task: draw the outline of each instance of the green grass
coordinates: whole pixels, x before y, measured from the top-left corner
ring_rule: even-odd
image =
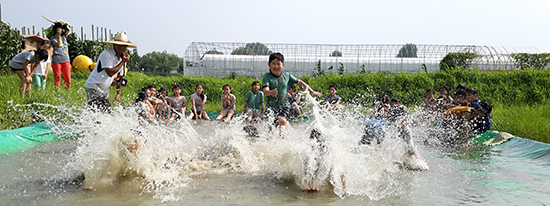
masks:
[[[534,140],[547,143],[550,143],[550,104],[546,103],[547,104],[541,104],[528,106],[522,105],[495,105],[493,112],[493,119],[495,124],[492,129],[507,132],[520,137]]]
[[[424,98],[425,90],[444,84],[453,87],[460,82],[477,87],[481,100],[490,100],[495,106],[493,111],[494,129],[510,133],[520,137],[550,143],[550,106],[548,89],[550,84],[550,73],[543,71],[527,71],[495,73],[484,73],[465,71],[454,71],[454,73],[439,72],[435,73],[401,74],[355,74],[343,75],[329,74],[315,78],[306,77],[302,78],[315,90],[327,94],[328,86],[332,84],[338,87],[338,95],[344,99],[343,104],[360,105],[364,107],[371,107],[374,100],[379,94],[384,93],[400,98],[407,105],[419,104]],[[52,72],[48,76],[46,90],[39,90],[33,89],[33,95],[29,98],[21,99],[18,91],[20,80],[14,73],[0,76],[0,130],[18,128],[42,121],[41,116],[47,116],[55,122],[71,122],[78,113],[72,110],[85,108],[86,98],[84,83],[89,75],[89,72],[74,72],[72,76],[72,90],[58,89],[54,88]],[[194,77],[178,75],[173,75],[164,77],[156,76],[149,76],[142,73],[130,72],[127,77],[129,86],[122,88],[121,105],[128,106],[133,102],[141,88],[150,85],[157,87],[167,87],[169,96],[172,95],[171,88],[174,83],[182,84],[182,94],[188,99],[195,91],[195,85],[201,83],[208,98],[205,108],[208,112],[219,112],[222,106],[220,100],[223,84],[231,84],[232,92],[237,98],[236,106],[237,112],[241,112],[246,92],[250,90],[251,83],[257,79],[249,77],[222,78],[212,77]],[[111,86],[110,97],[112,101],[115,94],[115,88]],[[44,106],[32,103],[44,103],[54,106]],[[514,101],[515,105],[510,106],[510,102]],[[35,115],[38,111],[42,115]]]

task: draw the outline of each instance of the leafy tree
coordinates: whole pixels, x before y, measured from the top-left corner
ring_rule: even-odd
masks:
[[[112,46],[103,42],[90,40],[86,40],[82,41],[78,40],[76,33],[72,33],[67,36],[67,41],[69,45],[69,56],[71,61],[79,55],[84,55],[90,58],[95,62],[99,57],[100,53],[105,50],[108,49],[112,48]]]
[[[217,51],[215,48],[214,50],[210,50],[204,53],[205,54],[219,54],[223,55],[223,52]]]
[[[138,50],[134,48],[132,49],[128,49],[125,53],[129,54],[130,55],[130,59],[126,64],[128,70],[133,71],[139,71],[140,66],[140,62],[141,58],[138,53]]]
[[[530,68],[543,69],[550,64],[550,53],[530,54],[532,53],[514,53],[509,55],[514,59],[514,61],[516,68],[527,69],[525,68]]]
[[[344,63],[339,62],[340,66],[338,69],[338,74],[343,75],[345,70],[345,68],[343,64]]]
[[[439,66],[441,71],[446,71],[450,69],[451,68],[469,68],[474,58],[482,56],[472,52],[451,52],[446,55],[440,62]]]
[[[360,66],[361,69],[359,73],[362,74],[363,74],[367,73],[365,69],[365,65],[364,64]]]
[[[183,58],[177,56],[176,54],[168,53],[166,51],[160,52],[153,51],[153,52],[143,55],[140,59],[139,63],[139,67],[143,69],[142,71],[147,72],[163,73],[167,73],[176,68],[180,68],[183,61]]]
[[[9,66],[9,63],[14,56],[21,52],[22,41],[22,37],[18,30],[12,30],[9,25],[5,23],[0,21],[0,74],[4,74],[10,72],[11,70]]]
[[[400,48],[398,55],[397,53],[397,57],[406,58],[417,58],[417,47],[416,45],[412,43],[409,43]]]
[[[339,50],[335,50],[330,54],[328,55],[331,57],[342,57],[342,52],[338,51]]]
[[[317,77],[322,76],[325,74],[324,70],[322,70],[321,65],[321,61],[320,59],[317,63],[316,67],[313,69],[317,72],[314,72],[313,76]]]
[[[253,50],[247,47],[240,47],[232,51],[231,55],[254,55],[253,51],[251,51]]]
[[[256,43],[247,43],[245,47],[251,49],[253,54],[256,55],[269,55],[273,52],[263,44],[259,42],[254,42]]]

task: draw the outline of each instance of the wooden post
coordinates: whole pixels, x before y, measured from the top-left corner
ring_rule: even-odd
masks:
[[[45,37],[44,28],[42,26],[42,37],[44,38],[48,38],[46,37]]]
[[[27,34],[31,35],[29,34],[32,34],[30,32],[30,28],[27,28]]]
[[[21,34],[24,35],[25,35],[25,31],[26,31],[25,27],[23,26],[21,30]]]
[[[33,31],[32,33],[34,36],[35,32],[35,27],[34,24],[32,28],[33,28],[32,32]]]
[[[83,31],[83,27],[81,27],[81,41],[84,41]]]
[[[92,42],[94,39],[94,26],[92,23]]]
[[[105,33],[104,31],[105,35],[104,41],[108,41],[107,30],[105,27]]]
[[[113,40],[113,36],[110,28],[109,30],[109,40]]]
[[[99,40],[99,27],[96,27],[96,41]]]

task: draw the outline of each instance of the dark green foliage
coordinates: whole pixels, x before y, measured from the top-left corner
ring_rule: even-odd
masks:
[[[141,58],[138,53],[137,49],[128,49],[125,53],[129,54],[130,55],[130,59],[126,64],[127,67],[129,71],[141,71],[140,64]]]
[[[250,49],[254,55],[269,55],[273,52],[263,44],[258,42],[254,43],[247,43],[245,47]]]
[[[231,55],[254,55],[253,51],[251,51],[253,50],[247,47],[240,47],[232,51]]]
[[[481,56],[477,54],[470,52],[451,52],[446,55],[441,61],[439,65],[440,69],[440,71],[446,71],[450,70],[454,68],[469,68],[474,58],[479,57]]]
[[[406,58],[417,58],[417,47],[416,45],[412,43],[409,43],[405,45],[400,49],[398,55],[397,53],[397,57]]]
[[[67,36],[67,41],[69,45],[69,56],[71,61],[79,55],[84,55],[92,59],[92,61],[96,62],[101,52],[105,51],[104,50],[112,48],[112,46],[103,42],[98,41],[86,40],[82,41],[78,40],[76,33],[72,33]]]
[[[328,55],[331,57],[342,57],[342,52],[341,52],[337,50],[334,51],[330,54]]]
[[[169,53],[165,52],[167,51],[159,52],[154,51],[146,54],[141,57],[139,62],[139,66],[142,72],[163,73],[168,73],[173,70],[180,68],[183,63],[183,59],[177,56],[176,54]]]
[[[314,67],[315,73],[314,71],[313,76],[317,77],[318,76],[323,76],[325,73],[323,69],[321,67],[321,60],[319,60],[315,68]]]
[[[215,48],[214,50],[210,50],[204,53],[205,54],[219,54],[223,55],[223,52],[217,51]]]
[[[343,64],[344,63],[339,62],[340,66],[338,69],[338,74],[342,75],[343,73],[344,75],[345,69],[345,68]]]
[[[510,55],[514,60],[516,68],[527,69],[527,68],[544,69],[550,64],[550,53],[531,54],[529,53],[512,53],[514,54],[510,54]]]
[[[365,65],[364,64],[360,66],[361,69],[359,73],[362,74],[363,74],[367,73],[365,69]]]
[[[11,30],[10,25],[0,21],[0,74],[6,74],[11,72],[11,67],[10,69],[9,63],[14,56],[21,52],[22,40],[23,40],[21,34],[16,30]]]
[[[477,89],[480,99],[503,104],[538,104],[546,102],[550,97],[550,74],[546,72],[531,70],[512,72],[496,72],[484,73],[467,70],[453,70],[449,72],[423,73],[410,74],[404,73],[400,74],[390,73],[349,74],[345,75],[327,74],[319,76],[312,80],[312,88],[316,89],[319,88],[326,89],[331,84],[338,86],[338,94],[348,103],[354,102],[363,103],[366,107],[382,94],[386,94],[400,99],[402,103],[409,105],[414,105],[422,103],[425,98],[425,90],[432,88],[437,90],[438,87],[444,85],[449,87],[451,96],[453,96],[454,89],[458,84],[463,83],[469,86]]]

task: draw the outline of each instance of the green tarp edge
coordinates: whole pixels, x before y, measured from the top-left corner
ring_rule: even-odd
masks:
[[[45,122],[41,122],[29,126],[16,129],[12,130],[6,130],[0,131],[0,154],[2,154],[19,151],[35,146],[41,143],[48,142],[56,141],[62,138],[52,130],[53,126]]]

